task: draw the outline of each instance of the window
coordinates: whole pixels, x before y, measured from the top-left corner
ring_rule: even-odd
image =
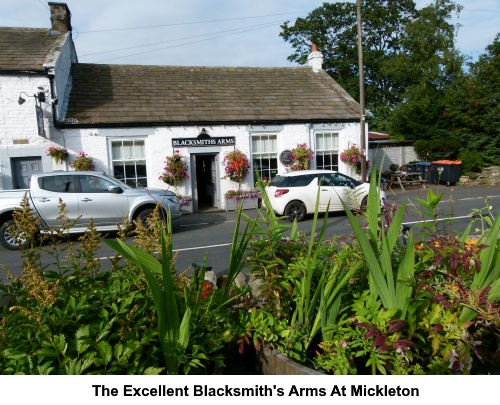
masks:
[[[115,185],[108,180],[95,176],[83,175],[85,176],[78,176],[80,180],[81,192],[84,193],[104,193],[108,192],[108,187]]]
[[[63,193],[74,193],[74,184],[75,176],[71,175],[59,175],[55,176],[40,177],[38,180],[39,187],[44,190],[52,192]]]
[[[338,133],[316,133],[316,149],[315,153],[316,157],[316,165],[317,169],[324,170],[338,170],[339,150],[339,140]]]
[[[130,186],[135,187],[139,185],[145,187],[147,186],[147,176],[145,150],[145,144],[144,140],[124,140],[122,141],[112,141],[112,151],[113,169],[114,177],[121,180]]]
[[[362,183],[360,183],[349,177],[339,173],[325,173],[321,175],[320,182],[321,186],[344,187],[357,186]]]
[[[277,174],[278,170],[277,147],[277,135],[254,135],[252,138],[252,171],[254,174],[254,170],[258,170],[259,174],[263,180],[270,180]]]
[[[271,181],[269,185],[272,186],[281,187],[279,188],[285,187],[289,188],[294,187],[305,187],[309,185],[312,181],[316,179],[317,174],[307,174],[309,175],[287,176],[277,176]]]

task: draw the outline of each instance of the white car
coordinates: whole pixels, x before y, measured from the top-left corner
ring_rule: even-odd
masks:
[[[309,214],[313,214],[316,206],[316,200],[319,185],[319,212],[326,212],[329,203],[329,211],[345,211],[341,199],[351,209],[363,208],[367,203],[367,199],[370,186],[368,183],[363,183],[338,172],[329,170],[306,170],[285,173],[277,175],[265,188],[273,210],[278,216],[286,216],[290,220],[302,221]],[[386,198],[385,192],[380,189],[381,205],[383,205]]]

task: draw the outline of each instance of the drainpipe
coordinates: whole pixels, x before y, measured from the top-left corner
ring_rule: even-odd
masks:
[[[58,128],[56,126],[58,119],[57,109],[57,105],[58,101],[57,96],[55,93],[54,76],[53,72],[48,74],[50,88],[51,106],[52,109],[53,123],[54,128]]]

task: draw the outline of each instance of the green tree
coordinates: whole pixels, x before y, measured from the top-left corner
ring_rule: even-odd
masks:
[[[486,53],[480,56],[477,62],[469,64],[469,72],[461,73],[446,92],[446,106],[444,114],[447,123],[452,131],[457,134],[464,149],[480,151],[483,158],[488,163],[500,164],[500,91],[499,87],[500,79],[500,32],[486,49]]]
[[[389,131],[393,137],[411,139],[449,139],[455,137],[444,117],[444,113],[447,103],[445,99],[445,91],[457,78],[466,59],[454,48],[455,27],[448,22],[454,12],[458,14],[462,10],[460,6],[448,0],[436,0],[436,2],[420,10],[416,19],[407,24],[405,34],[401,41],[403,51],[394,58],[391,67],[390,77],[400,76],[400,81],[405,83],[405,89],[402,95],[403,101],[394,108],[389,121]]]
[[[390,1],[370,0],[362,0],[363,26],[363,41],[366,105],[374,116],[375,124],[380,123],[379,128],[393,106],[401,100],[401,83],[398,76],[391,77],[392,71],[391,66],[393,58],[401,51],[400,41],[405,31],[405,25],[416,17],[415,3],[411,0]],[[328,73],[353,97],[359,98],[359,78],[356,4],[347,2],[327,3],[314,10],[304,19],[298,18],[294,25],[284,24],[280,35],[293,46],[295,52],[287,58],[291,61],[305,65],[312,43],[316,43],[324,56],[323,69]]]
[[[436,0],[420,11],[416,10],[414,0],[390,1],[362,0],[363,51],[366,105],[371,114],[370,127],[375,130],[387,130],[401,137],[406,136],[417,140],[423,133],[425,137],[440,136],[444,133],[435,129],[436,117],[441,117],[444,106],[436,104],[435,100],[441,100],[444,89],[453,79],[455,73],[461,69],[463,60],[454,47],[455,28],[449,21],[453,13],[459,13],[462,7],[449,0]],[[296,49],[288,59],[302,64],[306,63],[311,43],[316,43],[324,56],[324,68],[344,89],[357,99],[359,95],[359,75],[356,20],[356,7],[354,3],[341,2],[332,4],[325,3],[303,19],[297,19],[294,25],[284,24],[280,35]],[[392,120],[393,110],[398,106],[397,116]]]

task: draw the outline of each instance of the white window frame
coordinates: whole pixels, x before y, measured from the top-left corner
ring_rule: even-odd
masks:
[[[339,167],[340,151],[339,152],[340,138],[340,133],[336,131],[316,131],[315,134],[315,152],[316,168],[324,170],[333,170],[338,171]],[[324,161],[324,156],[326,156],[329,155],[330,157],[331,164],[326,166],[324,165],[319,165],[318,161],[318,157],[323,156],[323,163]],[[319,140],[320,137],[323,137],[328,136],[332,141],[335,137],[335,142],[325,143],[326,142],[321,143]],[[336,165],[334,163],[336,159]]]
[[[142,186],[147,187],[148,183],[147,157],[146,150],[146,139],[142,138],[117,138],[110,140],[111,160],[114,176],[133,187],[136,187],[138,182]],[[122,151],[121,155],[117,157],[115,154],[114,146],[121,143]],[[124,148],[125,144],[132,144],[131,153],[124,157]],[[134,175],[132,176],[127,175],[126,166],[131,166],[130,162],[133,163],[134,169]],[[123,176],[117,175],[116,170],[119,162],[123,164],[122,170]],[[144,174],[138,172],[138,162],[144,162]],[[142,142],[142,152],[137,156],[138,149],[135,147],[140,145]]]
[[[267,160],[267,174],[260,170],[262,178],[269,180],[278,173],[278,134],[273,132],[269,133],[259,133],[251,134],[251,155],[252,175],[255,184],[257,180],[255,177],[255,162],[258,161],[257,167],[262,167],[262,163]],[[263,140],[266,136],[268,141],[272,142],[270,150],[264,150],[267,148],[260,149],[256,148],[255,139]]]

